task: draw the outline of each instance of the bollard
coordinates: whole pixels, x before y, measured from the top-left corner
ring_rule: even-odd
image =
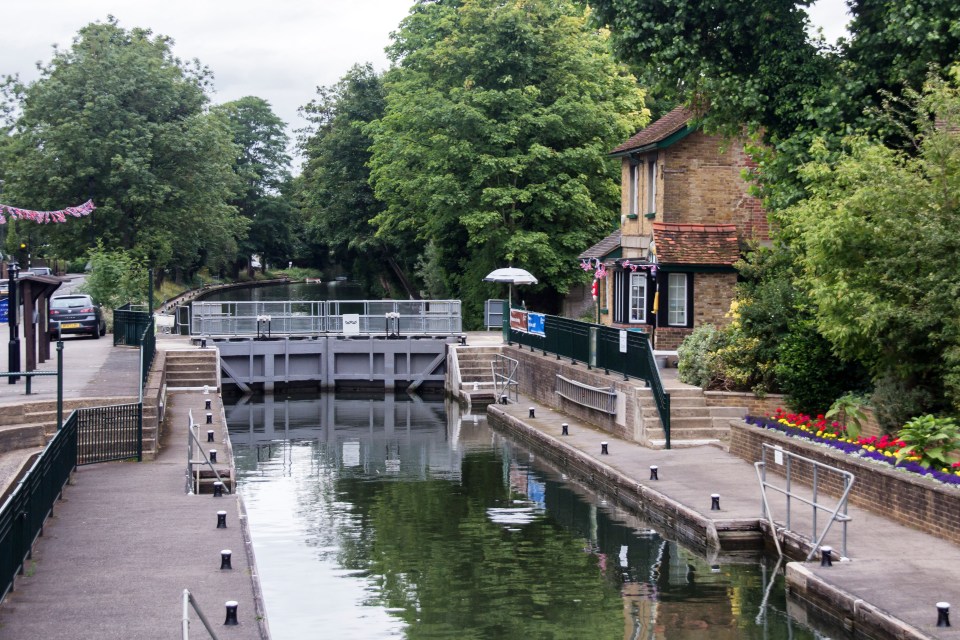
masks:
[[[220,481],[216,481],[213,485],[214,490],[213,495],[215,497],[222,497],[223,493],[223,483]]]
[[[207,433],[207,442],[214,442],[214,434],[215,434],[214,430],[208,430]]]
[[[711,494],[711,510],[720,510],[720,494]]]
[[[206,395],[207,394],[209,394],[209,387],[208,385],[204,385],[204,389],[203,393]]]
[[[535,418],[535,407],[529,407],[529,418]]]
[[[216,528],[227,528],[226,520],[227,512],[225,511],[217,511],[217,524]]]
[[[232,570],[231,560],[232,550],[226,549],[221,551],[221,561],[220,570]]]
[[[206,412],[206,424],[212,424],[213,420],[213,414],[208,412],[207,414]]]
[[[659,466],[654,465],[650,466],[650,480],[654,480],[654,481],[658,480],[658,467]]]
[[[226,618],[224,624],[226,626],[234,626],[239,624],[237,617],[238,601],[226,601]]]
[[[211,410],[212,406],[212,402],[211,399],[206,399],[205,402],[205,410]]]
[[[217,461],[217,450],[215,449],[210,449],[209,452],[209,459],[211,463],[216,463]]]
[[[562,435],[567,436],[565,435],[569,435],[569,427],[568,423],[562,423],[561,428],[562,426]]]
[[[607,455],[609,454],[608,447],[608,442],[604,441],[602,442],[601,443],[601,455]]]
[[[832,547],[828,546],[821,546],[821,567],[832,567]]]
[[[936,605],[938,612],[937,627],[950,627],[951,625],[949,619],[949,603],[945,602],[938,602]]]
[[[200,348],[206,348],[207,346],[207,342],[206,338],[201,338],[200,344]]]

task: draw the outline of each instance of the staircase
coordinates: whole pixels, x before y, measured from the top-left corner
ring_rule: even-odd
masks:
[[[194,349],[192,350],[168,350],[166,354],[165,371],[167,389],[196,389],[208,387],[212,390],[219,389],[218,362],[216,349]]]
[[[502,354],[502,346],[455,346],[460,383],[459,388],[459,397],[470,404],[494,403],[494,384],[491,365],[495,355]]]
[[[676,448],[715,444],[722,445],[729,437],[729,419],[743,417],[745,410],[741,408],[729,407],[708,407],[702,389],[685,385],[681,388],[666,388],[670,395],[671,415],[671,447]],[[652,391],[645,389],[639,393],[643,422],[646,428],[647,440],[646,445],[654,448],[665,448],[666,438],[661,425]]]

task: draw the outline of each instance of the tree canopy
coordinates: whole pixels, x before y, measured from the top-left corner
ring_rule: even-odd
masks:
[[[442,287],[464,299],[465,317],[480,317],[482,299],[500,292],[480,281],[490,269],[511,264],[534,272],[546,290],[563,294],[583,276],[570,263],[579,252],[613,229],[619,207],[618,170],[606,157],[607,151],[647,121],[641,90],[610,54],[607,35],[587,26],[587,12],[568,1],[527,0],[510,4],[488,0],[418,2],[401,25],[388,52],[396,65],[386,74],[386,114],[372,125],[371,181],[386,209],[374,218],[379,238],[399,240],[413,237],[429,262],[425,267]]]

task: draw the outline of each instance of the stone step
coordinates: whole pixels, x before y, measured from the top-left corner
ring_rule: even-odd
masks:
[[[43,446],[46,444],[45,429],[44,425],[40,424],[26,424],[22,425],[11,425],[0,428],[0,453],[16,450]]]
[[[709,407],[711,417],[716,418],[742,418],[747,414],[748,410],[743,407]]]
[[[671,429],[677,431],[689,429],[708,428],[713,428],[713,420],[710,416],[702,417],[677,417],[671,414]]]
[[[172,373],[193,371],[216,372],[217,367],[215,362],[204,362],[200,363],[186,362],[168,362],[165,367],[168,376]]]

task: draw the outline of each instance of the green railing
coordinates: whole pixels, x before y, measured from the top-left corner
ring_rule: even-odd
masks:
[[[665,392],[655,360],[649,338],[644,332],[635,330],[623,330],[551,315],[539,314],[544,316],[543,335],[519,331],[511,328],[509,324],[509,313],[505,313],[504,336],[508,343],[514,343],[556,355],[557,359],[569,358],[573,364],[584,363],[590,368],[603,369],[606,373],[615,372],[623,375],[625,380],[631,377],[644,380],[651,389],[665,436],[665,448],[671,448],[670,425],[670,395]]]
[[[135,459],[142,462],[142,402],[122,405],[115,405],[77,409],[70,417],[76,416],[78,428],[76,465],[84,465],[117,460]]]
[[[135,306],[128,303],[113,311],[113,324],[114,346],[138,346],[146,328],[153,323],[153,317],[143,304]]]
[[[156,351],[156,334],[154,322],[149,322],[145,328],[139,342],[140,346],[141,400],[142,400],[142,390],[146,385],[148,377]]]
[[[76,465],[78,425],[77,416],[75,412],[67,420],[0,508],[0,597],[1,601],[13,587],[16,575],[25,573],[25,563],[30,559],[33,543],[42,532],[45,520],[52,513],[53,508]]]

